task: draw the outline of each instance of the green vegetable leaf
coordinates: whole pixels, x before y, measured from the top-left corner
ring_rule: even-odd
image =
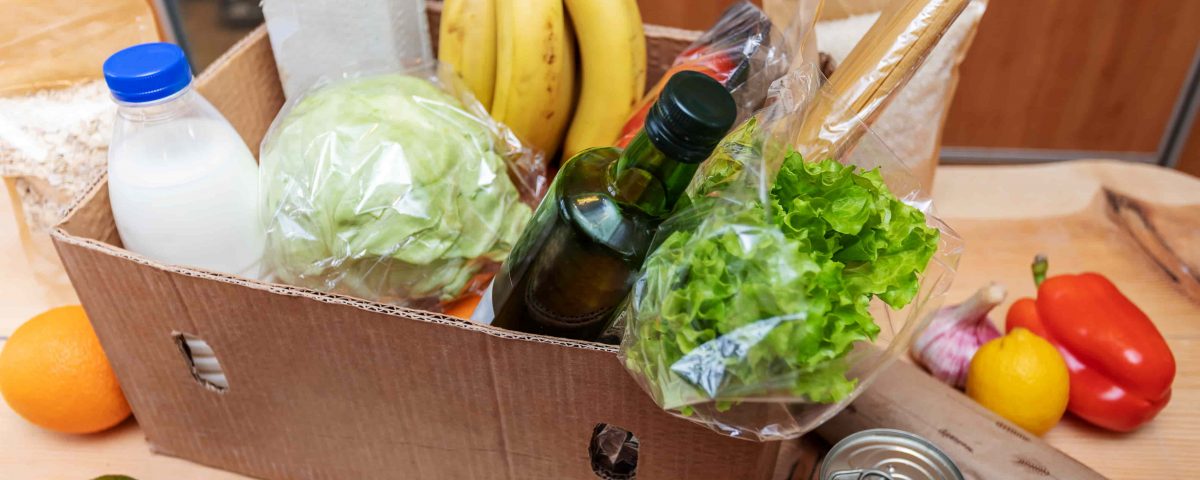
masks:
[[[778,221],[788,236],[804,238],[807,245],[843,265],[846,284],[853,294],[875,295],[894,308],[900,308],[912,301],[918,291],[918,276],[935,253],[940,232],[925,224],[924,213],[898,200],[887,188],[878,169],[857,174],[855,166],[840,164],[832,160],[812,163],[805,162],[798,153],[792,152],[785,160],[771,193]]]
[[[857,342],[873,340],[880,330],[867,309],[875,296],[897,309],[911,302],[918,290],[918,278],[936,250],[939,232],[925,224],[924,214],[890,194],[877,170],[862,172],[831,160],[807,163],[795,152],[787,155],[770,193],[771,210],[758,203],[727,202],[710,196],[697,197],[687,213],[663,227],[665,239],[647,259],[633,295],[632,316],[624,347],[628,366],[644,377],[662,406],[691,412],[687,406],[716,399],[719,409],[729,408],[736,399],[786,394],[814,402],[831,403],[844,398],[855,389],[856,381],[847,377],[847,356]]]

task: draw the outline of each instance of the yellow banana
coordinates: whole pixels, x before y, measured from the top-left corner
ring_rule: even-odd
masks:
[[[646,65],[645,37],[636,0],[565,0],[578,39],[582,72],[580,97],[564,145],[564,160],[586,148],[611,145],[616,141],[621,128],[644,93]]]
[[[493,97],[496,68],[496,21],[495,0],[445,0],[439,28],[439,42],[438,55],[439,61],[451,65],[485,108],[490,110]]]
[[[497,58],[495,90],[491,112],[493,118],[509,127],[525,142],[550,156],[557,152],[571,114],[575,76],[573,39],[567,24],[562,0],[496,0],[497,34]]]

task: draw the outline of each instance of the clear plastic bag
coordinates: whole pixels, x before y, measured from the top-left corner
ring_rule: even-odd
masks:
[[[854,147],[858,135],[866,130],[862,126],[872,124],[895,97],[895,93],[910,80],[948,28],[967,6],[969,0],[908,0],[900,2],[891,2],[851,52],[837,67],[825,90],[830,94],[818,96],[811,105],[805,119],[796,130],[794,141],[798,148],[810,158],[814,152],[829,152],[839,158],[842,149]]]
[[[0,96],[20,95],[44,89],[61,88],[100,78],[102,62],[115,51],[138,43],[159,41],[161,36],[151,2],[144,0],[113,0],[101,2],[80,2],[72,0],[45,0],[33,2],[22,0],[0,0],[0,50]]]
[[[100,65],[113,52],[136,43],[159,41],[160,34],[151,4],[144,0],[114,0],[102,2],[0,0],[0,91],[0,174],[12,205],[15,222],[0,222],[0,231],[7,235],[12,228],[13,246],[3,245],[4,252],[24,251],[32,281],[12,279],[11,283],[20,287],[11,298],[23,298],[33,311],[55,306],[79,302],[48,234],[75,197],[85,194],[105,169],[107,145],[116,108],[102,82]]]
[[[661,227],[625,310],[621,357],[629,371],[663,409],[727,435],[763,441],[797,438],[832,416],[856,397],[885,365],[907,349],[915,333],[938,306],[953,277],[962,246],[956,234],[940,220],[903,159],[897,158],[867,127],[890,97],[911,76],[930,43],[924,35],[937,35],[954,17],[954,1],[931,0],[925,6],[950,11],[898,10],[873,38],[865,48],[845,77],[822,82],[816,64],[805,64],[774,83],[767,107],[733,133],[701,169],[689,190],[690,203]]]
[[[434,311],[469,293],[479,293],[516,241],[547,184],[544,158],[524,147],[510,131],[490,119],[486,111],[446,67],[432,65],[404,73],[360,73],[321,83],[288,102],[272,124],[261,148],[261,187],[267,226],[266,272],[285,283]]]
[[[965,58],[977,28],[987,6],[986,0],[972,0],[960,16],[954,22],[907,85],[897,93],[895,100],[885,108],[872,128],[896,154],[907,160],[914,174],[926,189],[931,188],[936,166],[938,162],[941,135],[958,82],[959,67]],[[816,32],[822,51],[827,52],[834,63],[842,61],[888,4],[885,0],[829,0],[822,12],[822,21],[817,24]]]
[[[712,27],[676,57],[671,67],[643,98],[621,131],[617,146],[624,148],[642,128],[646,115],[670,77],[680,71],[699,71],[721,82],[732,94],[738,106],[738,122],[743,121],[760,107],[771,82],[786,72],[790,56],[783,34],[773,27],[771,21],[762,10],[746,0],[729,7]]]

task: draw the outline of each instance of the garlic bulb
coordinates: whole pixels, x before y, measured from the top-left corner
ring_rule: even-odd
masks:
[[[940,380],[961,389],[965,384],[968,367],[973,356],[982,344],[992,339],[1000,337],[1001,333],[988,317],[988,312],[1005,299],[1006,291],[1003,285],[992,283],[980,289],[965,302],[959,305],[945,307],[937,311],[933,320],[913,345],[911,353],[914,359]]]

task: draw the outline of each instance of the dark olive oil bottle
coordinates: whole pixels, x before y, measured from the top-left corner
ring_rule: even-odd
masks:
[[[615,147],[592,148],[579,153],[565,163],[477,310],[474,319],[512,330],[583,340],[596,340],[612,320],[616,309],[629,292],[660,222],[671,212],[702,161],[706,159],[734,122],[737,108],[731,96],[720,83],[698,72],[681,72],[672,76],[647,116],[644,128],[623,151]]]

